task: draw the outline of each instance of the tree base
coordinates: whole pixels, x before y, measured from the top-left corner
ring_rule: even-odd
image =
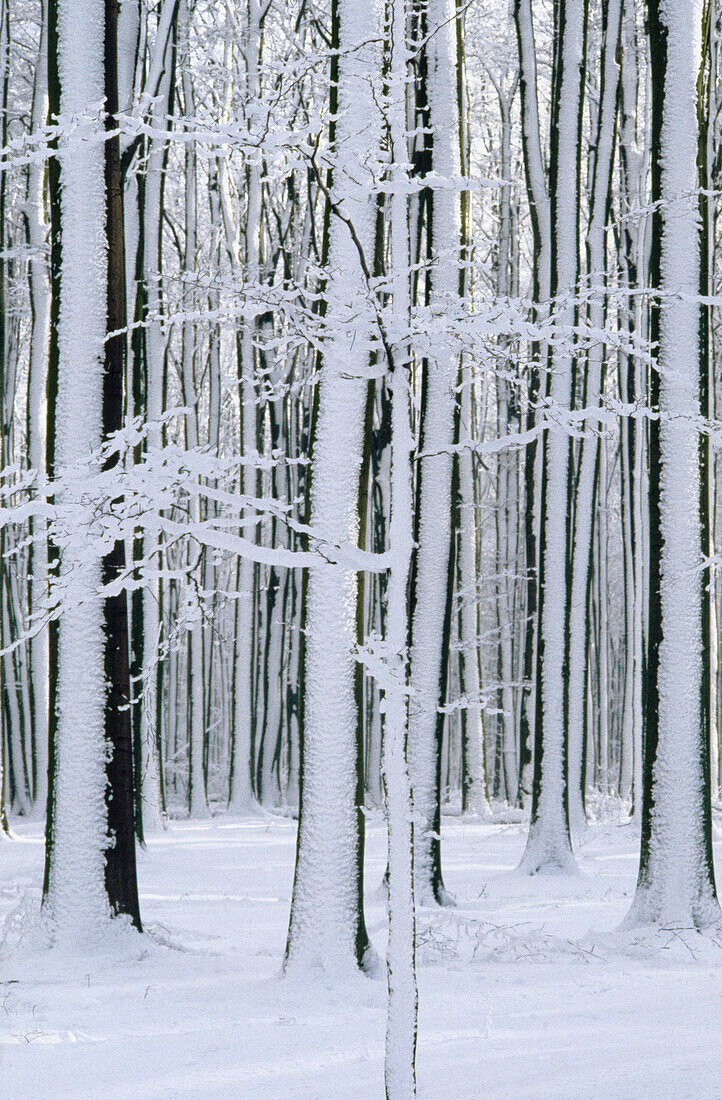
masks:
[[[573,854],[568,837],[544,836],[534,831],[532,826],[529,833],[526,849],[517,869],[522,874],[531,876],[538,875],[579,875],[579,869]]]
[[[685,930],[701,933],[713,931],[722,931],[722,911],[711,884],[692,897],[684,898],[677,893],[673,895],[648,885],[638,886],[630,910],[618,928],[621,933],[637,930],[661,931],[665,932]]]
[[[329,951],[323,954],[314,947],[311,951],[298,947],[290,950],[284,960],[282,970],[283,976],[293,980],[298,980],[303,984],[317,982],[334,984],[363,977],[373,980],[385,979],[386,975],[385,965],[371,944],[368,944],[359,959],[350,954],[341,955]]]

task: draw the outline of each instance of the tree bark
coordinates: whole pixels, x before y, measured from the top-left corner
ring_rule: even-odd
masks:
[[[709,772],[709,729],[703,700],[705,652],[710,640],[703,633],[702,553],[707,497],[701,493],[699,421],[700,413],[700,372],[708,371],[700,340],[701,223],[697,201],[699,136],[697,109],[697,80],[701,63],[702,3],[698,0],[682,0],[674,5],[647,0],[652,72],[652,200],[654,204],[651,279],[654,296],[651,337],[657,346],[656,368],[651,375],[651,407],[658,415],[650,423],[650,548],[649,631],[646,691],[641,853],[637,889],[625,926],[704,928],[720,922],[712,860]]]

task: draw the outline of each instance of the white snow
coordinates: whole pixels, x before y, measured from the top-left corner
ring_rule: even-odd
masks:
[[[382,1096],[386,982],[359,976],[354,981],[306,987],[280,977],[293,877],[295,823],[276,817],[218,818],[208,822],[174,823],[168,833],[154,837],[138,860],[145,934],[127,933],[103,954],[76,956],[34,945],[32,927],[39,903],[43,847],[39,825],[15,825],[16,839],[0,847],[0,918],[6,933],[0,956],[0,1078],[2,1095],[22,1100],[53,1094],[54,1100],[186,1098],[269,1100],[358,1100]],[[525,842],[525,827],[446,818],[444,822],[445,877],[459,904],[455,910],[420,910],[418,1096],[427,1100],[551,1098],[719,1097],[719,1021],[722,1010],[722,949],[695,933],[671,931],[655,934],[609,935],[628,911],[637,872],[638,835],[633,825],[594,824],[579,850],[580,876],[528,876],[515,873]],[[368,823],[367,920],[375,948],[384,949],[386,905],[377,892],[387,858],[381,817]]]

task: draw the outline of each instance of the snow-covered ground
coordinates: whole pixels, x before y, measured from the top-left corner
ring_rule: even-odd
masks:
[[[0,1096],[15,1100],[79,1098],[266,1098],[272,1100],[383,1097],[384,983],[362,978],[347,986],[305,988],[279,978],[293,873],[295,823],[279,818],[217,819],[210,822],[177,824],[140,854],[141,904],[148,935],[128,934],[104,954],[75,958],[39,948],[32,930],[43,870],[40,826],[16,824],[14,842],[0,842],[0,921],[6,930],[0,956]],[[460,902],[455,910],[420,913],[420,1029],[418,1059],[419,1096],[430,1100],[520,1098],[693,1098],[722,1096],[722,947],[687,932],[672,930],[651,946],[644,937],[610,936],[628,909],[637,869],[637,839],[633,826],[610,823],[594,826],[579,849],[580,876],[526,879],[513,873],[526,840],[522,825],[486,825],[450,818],[443,823],[446,882]],[[382,952],[386,921],[378,887],[386,858],[382,823],[372,821],[368,834],[367,913],[372,938]]]

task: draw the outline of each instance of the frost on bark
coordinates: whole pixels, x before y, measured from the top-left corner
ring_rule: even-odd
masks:
[[[333,973],[351,972],[371,960],[363,912],[363,869],[362,774],[355,693],[356,575],[345,566],[328,562],[309,569],[306,598],[305,698],[296,868],[285,965],[288,973],[315,966]],[[330,220],[327,329],[319,387],[310,485],[310,524],[315,535],[328,545],[356,544],[359,536],[358,501],[369,360],[374,347],[368,309],[366,281],[347,218],[366,257],[373,255],[374,216],[372,167],[379,136],[374,91],[380,77],[377,45],[381,29],[376,1],[338,0],[334,7],[334,26],[339,46],[336,86],[332,80],[331,111],[336,120],[333,147],[333,213]]]
[[[513,686],[514,676],[514,580],[516,547],[515,526],[518,515],[517,482],[514,456],[507,448],[497,455],[495,525],[496,561],[496,610],[498,629],[498,657],[500,709],[501,758],[499,764],[500,780],[509,805],[515,805],[519,797],[519,765],[516,741],[516,718]],[[496,261],[496,295],[501,300],[508,299],[511,293],[512,225],[511,186],[511,146],[512,110],[517,80],[514,75],[509,88],[501,77],[496,85],[502,124],[500,155],[499,236]],[[512,430],[515,417],[515,400],[514,389],[503,371],[497,371],[496,384],[497,426],[499,438],[505,438]],[[502,353],[508,355],[508,341],[501,341]]]
[[[646,696],[641,852],[637,890],[625,926],[694,927],[701,929],[720,922],[712,859],[709,771],[709,729],[703,697],[705,659],[702,624],[702,509],[707,505],[700,485],[700,376],[708,367],[701,353],[699,292],[701,280],[700,221],[697,202],[699,129],[697,113],[697,82],[701,61],[702,0],[648,0],[652,77],[652,198],[655,205],[652,246],[651,285],[657,296],[652,318],[652,339],[658,346],[656,369],[651,372],[651,404],[660,417],[651,420],[649,453],[650,515],[649,639]]]
[[[451,543],[453,448],[456,431],[456,392],[458,361],[441,337],[427,360],[422,390],[417,540],[412,618],[411,673],[412,698],[409,729],[409,762],[415,818],[414,861],[417,903],[450,903],[442,879],[440,845],[440,777],[443,716],[439,708],[445,704],[451,605]],[[427,76],[428,116],[431,133],[433,175],[445,184],[432,190],[427,228],[431,257],[429,308],[440,325],[444,317],[458,312],[459,298],[460,202],[456,186],[459,176],[458,106],[455,79],[455,8],[451,0],[429,0],[427,6]]]
[[[4,255],[0,260],[0,407],[2,411],[3,429],[0,439],[0,469],[4,469],[7,461],[7,448],[5,436],[6,375],[7,371],[6,352],[6,261]],[[3,146],[7,140],[7,98],[8,86],[7,73],[9,61],[9,15],[7,1],[0,5],[0,91],[2,111],[2,122],[1,129]],[[5,791],[10,779],[6,750],[8,717],[4,705],[0,717],[0,837],[7,833],[8,827],[5,806]],[[4,640],[8,636],[5,611],[8,577],[4,562],[6,546],[6,536],[4,526],[0,525],[0,607],[2,611],[1,633]],[[0,248],[5,249],[6,229],[6,188],[7,174],[4,165],[0,170]],[[9,695],[6,685],[7,673],[4,668],[0,686],[4,695]],[[5,659],[1,664],[8,666]]]
[[[460,369],[459,420],[459,441],[469,444],[458,454],[458,570],[459,598],[460,689],[466,700],[466,709],[462,711],[462,812],[485,819],[491,818],[486,767],[485,736],[480,659],[480,633],[478,551],[479,494],[471,445],[475,420],[475,381],[469,356],[463,356]],[[460,173],[463,179],[470,175],[469,103],[465,45],[465,24],[462,10],[457,2],[456,37],[456,81],[459,134]],[[466,309],[470,304],[471,279],[468,265],[472,255],[471,192],[461,191],[461,257],[459,287]]]
[[[206,786],[205,751],[207,734],[206,719],[202,615],[198,612],[189,626],[187,651],[188,793],[188,809],[190,818],[206,818],[210,816]],[[190,280],[184,288],[181,351],[181,391],[186,412],[184,417],[186,445],[191,451],[199,447],[199,389],[198,384],[199,364],[198,331],[194,319],[197,304],[194,281]],[[185,127],[189,137],[185,147],[184,244],[184,270],[189,273],[195,271],[197,264],[198,230],[197,151],[193,133],[195,110],[194,86],[189,67],[184,66],[182,80]],[[190,15],[187,0],[180,0],[178,33],[182,44],[187,45],[189,33]],[[200,496],[195,492],[191,506],[191,521],[199,524],[201,517]],[[201,576],[205,550],[200,546],[194,564],[195,571]]]
[[[84,492],[88,472],[97,472],[97,454],[101,440],[104,345],[106,329],[107,264],[105,238],[104,126],[101,105],[104,99],[104,1],[90,0],[81,6],[70,0],[59,0],[51,5],[50,53],[50,82],[59,92],[59,209],[62,239],[57,337],[58,374],[54,445],[55,468],[64,485],[56,494],[63,539],[58,570],[66,604],[57,627],[54,755],[52,812],[49,822],[46,907],[57,937],[72,940],[94,935],[110,914],[104,879],[107,843],[104,637],[103,603],[98,594],[102,579],[102,551],[88,531],[95,502]]]
[[[37,473],[39,490],[43,491],[46,478],[46,387],[49,344],[50,298],[49,276],[45,255],[48,231],[45,215],[45,170],[43,165],[35,163],[28,166],[26,202],[26,224],[30,256],[28,276],[32,310],[32,324],[28,374],[27,403],[28,463]],[[49,631],[45,626],[33,638],[30,647],[30,659],[33,696],[33,723],[35,750],[34,815],[41,818],[46,810],[48,782],[48,721]],[[33,542],[30,561],[29,604],[30,614],[40,617],[47,597],[48,569],[47,526],[40,516],[32,521]],[[43,4],[40,38],[33,91],[32,128],[36,132],[46,122],[48,105],[47,84],[47,4]]]
[[[142,223],[143,227],[142,269],[146,308],[144,349],[145,365],[145,411],[147,426],[147,448],[150,453],[158,452],[162,445],[162,428],[165,340],[162,325],[162,304],[160,290],[162,271],[161,233],[166,142],[157,135],[149,143],[143,193]],[[162,680],[159,660],[159,650],[163,632],[161,583],[155,579],[143,589],[142,609],[143,621],[143,661],[142,676],[143,692],[140,708],[140,795],[143,836],[166,826],[161,741]],[[171,60],[168,46],[157,47],[165,62],[151,116],[153,131],[161,133],[169,112],[171,101]],[[144,539],[144,551],[148,556],[159,549],[158,539],[148,534]]]
[[[100,472],[102,438],[122,427],[125,354],[125,267],[117,110],[117,5],[115,0],[97,0],[90,11],[64,0],[50,9],[49,81],[52,113],[57,114],[59,179],[50,197],[55,203],[53,261],[59,263],[53,282],[55,331],[51,351],[50,409],[56,414],[47,464],[56,477],[58,580],[61,609],[54,640],[52,669],[55,712],[52,747],[52,791],[48,809],[45,901],[50,922],[58,939],[77,940],[95,936],[111,914],[125,914],[140,928],[136,881],[127,602],[124,592],[104,599],[99,589],[123,573],[125,558],[122,539],[106,554],[94,520],[100,510],[112,510],[113,504],[93,490],[93,480]],[[102,470],[110,472],[114,460],[109,458]]]
[[[592,576],[592,547],[594,528],[595,483],[600,475],[600,446],[595,427],[593,422],[581,442],[575,496],[571,591],[570,595],[568,705],[567,711],[569,815],[572,832],[586,827],[584,788],[585,711],[587,692],[590,640],[590,592]],[[587,248],[590,300],[589,323],[593,332],[603,332],[605,317],[606,230],[610,210],[619,78],[616,56],[620,33],[622,6],[621,0],[607,0],[603,10],[604,36],[600,80],[600,106],[593,168]],[[605,367],[605,350],[602,341],[595,341],[588,351],[582,399],[583,408],[594,409],[600,405]],[[601,698],[602,711],[607,699]]]
[[[467,703],[463,728],[464,744],[464,766],[462,798],[462,809],[466,813],[488,821],[491,817],[485,755],[485,735],[481,677],[479,663],[479,634],[477,559],[477,513],[472,452],[470,447],[459,456],[459,513],[458,570],[461,603],[459,615],[460,642],[463,656],[463,690]],[[473,422],[472,395],[472,374],[468,362],[462,365],[461,419],[463,438],[471,444],[470,427]]]
[[[569,604],[567,561],[569,544],[570,442],[563,414],[572,408],[574,371],[573,332],[577,317],[575,305],[579,271],[579,219],[581,128],[587,0],[560,0],[555,25],[557,35],[552,113],[550,179],[552,240],[551,255],[551,291],[555,301],[559,337],[550,353],[546,400],[555,421],[545,430],[541,486],[540,602],[534,764],[531,817],[527,846],[519,868],[527,873],[574,871],[576,864],[571,850],[568,813],[566,711],[567,683],[567,639]]]
[[[642,689],[647,613],[648,567],[648,537],[646,424],[630,416],[622,426],[620,456],[622,467],[622,505],[625,570],[624,578],[626,610],[624,703],[619,786],[622,799],[633,797],[634,816],[639,820],[641,812],[642,712]],[[638,121],[640,113],[640,47],[634,0],[624,0],[620,46],[622,62],[619,95],[619,162],[620,172],[619,203],[625,226],[622,242],[620,270],[622,282],[629,296],[620,316],[622,333],[633,337],[637,333],[646,340],[648,330],[646,302],[634,291],[649,282],[649,217],[639,218],[629,216],[635,209],[647,207],[648,150],[646,115],[642,141],[638,135]],[[647,366],[640,356],[622,355],[620,363],[620,388],[623,400],[632,405],[645,394]]]
[[[517,33],[522,147],[528,205],[533,239],[532,302],[534,316],[541,318],[549,307],[551,254],[551,216],[546,167],[542,150],[535,39],[532,0],[514,0],[514,19]],[[537,440],[531,440],[525,449],[524,470],[525,501],[524,538],[526,578],[526,616],[523,670],[524,687],[520,710],[518,803],[524,805],[531,791],[531,770],[535,732],[537,685],[535,680],[538,633],[539,578],[538,573],[539,531],[537,492]],[[544,345],[534,342],[531,349],[526,426],[528,431],[535,427],[540,393],[540,364],[545,352]]]
[[[241,558],[238,567],[238,599],[236,617],[232,755],[229,789],[229,811],[247,813],[257,808],[252,782],[252,751],[254,718],[253,675],[254,588],[256,569],[249,558]],[[249,304],[241,335],[237,342],[240,443],[242,453],[250,459],[257,451],[257,430],[256,343],[258,338],[257,319],[253,305]],[[247,169],[247,206],[243,237],[243,276],[251,303],[261,276],[261,236],[263,215],[261,165],[254,157]],[[249,101],[260,94],[260,61],[262,38],[261,10],[256,0],[248,5],[248,25],[242,48],[247,82],[246,93]],[[232,266],[240,270],[240,257],[235,243],[238,236],[233,225],[231,199],[228,186],[227,166],[221,163],[221,200],[223,205],[227,244]],[[241,466],[241,492],[250,499],[255,495],[256,470],[250,464]],[[251,538],[256,517],[251,507],[244,514],[244,529]]]
[[[408,594],[413,544],[413,529],[410,400],[410,359],[408,337],[410,298],[410,249],[408,209],[409,173],[406,111],[407,71],[407,0],[393,0],[390,21],[390,57],[388,126],[392,164],[391,240],[393,312],[399,335],[389,367],[392,371],[391,506],[389,529],[390,566],[387,591],[387,643],[388,679],[385,689],[385,710],[381,760],[388,835],[388,907],[389,929],[387,952],[388,1005],[387,1012],[385,1078],[387,1100],[412,1100],[416,1093],[415,1068],[418,999],[415,962],[415,931],[412,799],[407,757],[409,698],[408,630],[409,626]]]

